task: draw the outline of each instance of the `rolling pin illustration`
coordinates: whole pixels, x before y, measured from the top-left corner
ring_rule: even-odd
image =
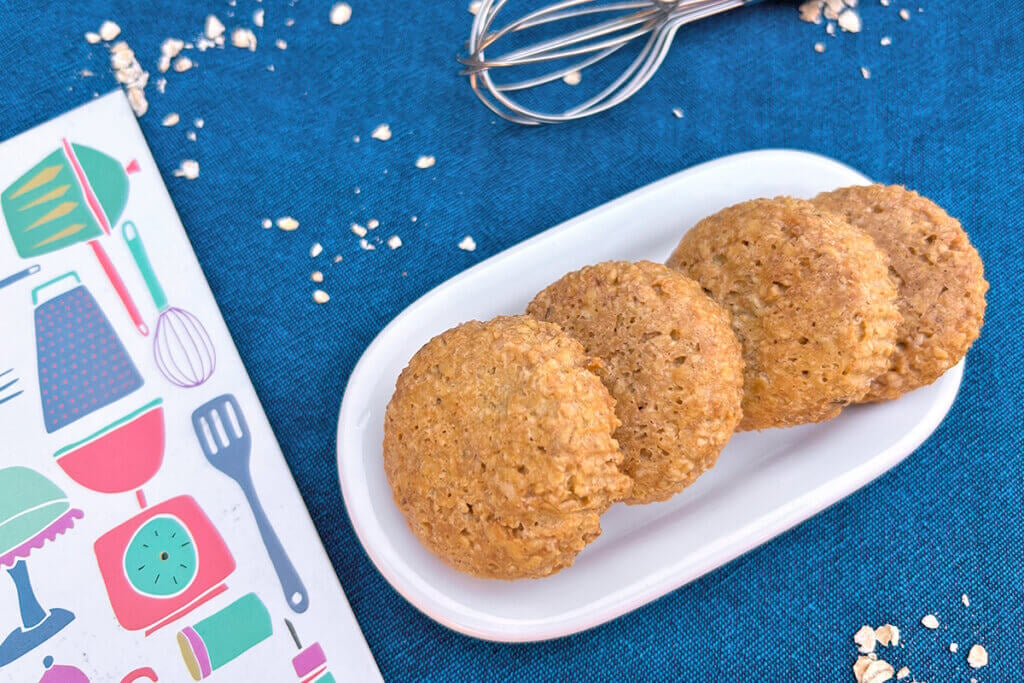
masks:
[[[271,636],[273,631],[270,615],[261,600],[253,593],[249,593],[222,610],[199,622],[180,631],[177,636],[177,641],[187,668],[193,679],[198,682],[208,677],[216,670],[235,659]]]

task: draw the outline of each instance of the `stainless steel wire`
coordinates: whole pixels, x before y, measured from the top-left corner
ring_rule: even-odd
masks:
[[[460,58],[474,92],[487,107],[507,120],[526,125],[567,122],[602,112],[628,99],[650,80],[667,55],[676,32],[684,25],[758,0],[564,0],[527,14],[497,29],[493,28],[496,18],[510,0],[483,0],[474,19],[465,57]],[[545,112],[526,106],[512,94],[557,81],[574,72],[581,72],[611,56],[635,40],[645,40],[639,53],[622,73],[598,93],[561,111]],[[592,25],[491,57],[485,56],[498,42],[514,33],[559,22],[575,22],[583,17],[596,19]],[[516,80],[515,69],[557,61],[565,63],[543,74]],[[493,77],[499,73],[510,77],[500,82]]]

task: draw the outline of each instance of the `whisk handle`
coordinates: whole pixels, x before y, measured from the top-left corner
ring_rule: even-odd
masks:
[[[122,226],[122,235],[144,280],[156,307],[161,312],[168,307],[168,301],[165,293],[156,275],[137,229],[133,222],[127,220]]]

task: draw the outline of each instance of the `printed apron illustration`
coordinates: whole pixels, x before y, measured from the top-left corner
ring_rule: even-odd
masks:
[[[137,330],[145,336],[149,331],[115,267],[98,239],[110,233],[127,203],[129,188],[127,172],[116,160],[94,149],[63,139],[61,147],[51,153],[0,194],[0,205],[16,250],[21,258],[29,259],[84,242],[89,244]],[[138,169],[134,163],[128,169]]]
[[[127,220],[122,226],[122,234],[141,273],[159,314],[153,341],[154,359],[161,374],[171,383],[181,388],[194,388],[200,386],[212,376],[216,366],[216,353],[211,338],[199,319],[191,313],[180,308],[170,306],[164,290],[154,271],[138,230],[133,222]]]
[[[91,683],[87,675],[75,666],[55,664],[53,656],[47,656],[42,662],[45,669],[43,676],[39,679],[39,683]],[[134,683],[138,681],[148,681],[155,682],[160,681],[151,667],[142,667],[131,672],[121,679],[119,683]]]
[[[300,651],[292,660],[292,666],[297,677],[304,683],[335,683],[335,678],[327,669],[327,659],[320,643],[316,642],[309,646],[304,648],[296,630],[291,621],[285,619],[286,626],[296,646]]]
[[[46,431],[51,433],[130,394],[142,386],[143,380],[120,339],[96,301],[75,272],[71,271],[37,287],[31,292],[34,306],[39,384]],[[40,292],[54,293],[58,285],[66,286],[72,280],[75,285],[45,301],[40,302]]]
[[[254,593],[249,593],[208,618],[181,630],[177,635],[178,644],[187,668],[193,679],[199,681],[209,677],[214,671],[235,659],[271,636],[273,632],[271,619],[266,607]]]
[[[60,450],[55,455],[58,465],[75,481],[89,489],[104,493],[120,493],[135,490],[142,512],[102,535],[94,544],[94,550],[110,603],[118,622],[128,631],[145,630],[146,636],[182,617],[227,589],[224,581],[235,569],[235,561],[219,532],[192,496],[181,495],[149,507],[140,487],[155,475],[163,461],[165,433],[162,399],[157,399],[87,438]]]
[[[54,540],[74,525],[74,520],[83,518],[82,511],[72,507],[62,490],[44,476],[28,468],[16,466],[0,469],[0,568],[5,569],[13,581],[17,592],[21,624],[0,643],[0,668],[12,662],[54,636],[74,620],[74,614],[66,609],[56,608],[44,609],[36,597],[29,579],[26,560],[33,550],[42,548],[45,542]]]
[[[252,445],[251,434],[236,398],[230,394],[225,394],[208,402],[192,413],[192,422],[196,435],[205,456],[212,465],[237,483],[244,492],[255,519],[264,544],[279,580],[289,607],[295,612],[302,613],[308,609],[309,601],[306,589],[293,564],[287,555],[260,502],[253,483],[250,466]]]

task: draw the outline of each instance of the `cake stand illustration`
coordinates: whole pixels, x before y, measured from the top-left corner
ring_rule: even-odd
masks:
[[[9,634],[0,645],[0,667],[10,663],[51,638],[74,620],[74,613],[58,608],[44,609],[36,597],[30,581],[26,561],[32,551],[55,539],[73,526],[74,520],[83,518],[82,511],[71,507],[63,491],[41,474],[25,467],[9,467],[0,470],[0,568],[6,569],[16,588],[22,625]]]
[[[105,493],[120,493],[134,490],[142,511],[99,537],[94,544],[94,551],[114,614],[121,626],[130,631],[143,630],[148,635],[182,617],[227,589],[224,581],[235,569],[235,561],[220,534],[194,498],[185,494],[150,506],[140,488],[156,474],[162,464],[164,449],[164,421],[162,400],[157,399],[81,441],[66,447],[56,453],[57,463],[74,481],[92,490]]]

